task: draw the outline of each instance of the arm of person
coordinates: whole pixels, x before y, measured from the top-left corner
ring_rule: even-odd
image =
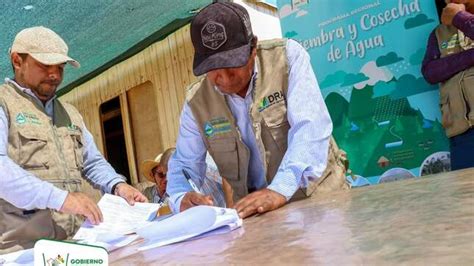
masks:
[[[468,37],[472,40],[474,40],[474,14],[472,14],[466,11],[459,11],[454,17],[452,21],[452,24],[461,31]]]
[[[198,205],[213,205],[212,197],[193,192],[192,188],[182,173],[183,168],[193,177],[193,180],[198,180],[201,185],[205,177],[206,166],[205,159],[207,150],[200,134],[191,110],[185,102],[181,115],[179,131],[176,146],[176,151],[170,159],[168,166],[168,174],[167,192],[170,196],[170,202],[173,212],[177,213],[191,207]]]
[[[52,209],[66,213],[83,215],[94,224],[96,224],[102,221],[102,215],[96,204],[83,193],[69,193],[56,187],[52,184],[40,179],[23,169],[8,156],[8,135],[9,129],[8,120],[6,115],[4,109],[0,107],[0,197],[18,208],[29,210],[36,209]]]
[[[83,125],[84,147],[83,153],[84,165],[84,176],[94,184],[100,187],[104,191],[108,193],[117,195],[127,200],[130,205],[134,205],[135,202],[148,202],[147,198],[135,188],[125,183],[125,178],[117,173],[105,159],[100,152],[99,152],[91,134],[88,130],[85,125]]]
[[[287,99],[287,115],[291,127],[288,134],[288,147],[277,172],[271,184],[266,188],[250,194],[236,203],[235,207],[242,218],[258,213],[262,213],[276,209],[284,205],[290,199],[300,186],[306,186],[309,179],[321,176],[326,167],[330,136],[332,132],[332,122],[318,86],[317,81],[310,63],[310,58],[306,51],[295,41],[289,40],[287,44],[287,52],[289,68],[289,79]]]
[[[445,57],[441,58],[441,54],[439,50],[438,43],[434,30],[430,35],[428,40],[427,49],[423,60],[422,67],[421,71],[424,77],[429,83],[434,84],[445,81],[452,77],[458,73],[467,69],[474,66],[474,49],[467,50],[462,52]]]

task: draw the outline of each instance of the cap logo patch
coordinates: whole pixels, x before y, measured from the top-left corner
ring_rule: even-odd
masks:
[[[213,21],[209,21],[209,22],[205,24],[201,31],[201,37],[203,46],[204,46],[210,49],[215,50],[219,49],[227,40],[227,36],[226,34],[225,27],[221,24]]]

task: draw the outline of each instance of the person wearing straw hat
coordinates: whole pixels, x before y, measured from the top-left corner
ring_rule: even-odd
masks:
[[[155,184],[155,185],[148,187],[143,190],[143,194],[147,197],[150,202],[157,203],[168,203],[169,197],[166,191],[168,167],[168,163],[170,158],[176,150],[175,148],[169,148],[152,160],[146,160],[142,162],[142,172],[147,180]],[[211,195],[215,206],[226,207],[225,190],[226,188],[222,181],[224,181],[219,174],[217,167],[211,156],[207,153],[206,160],[206,176],[200,188],[206,195]]]
[[[56,90],[62,81],[66,63],[79,68],[79,62],[68,56],[68,46],[60,36],[50,29],[40,26],[23,29],[17,34],[10,49],[10,57],[14,73],[14,79],[7,79],[0,88],[0,254],[33,247],[36,240],[41,238],[64,239],[73,236],[82,223],[83,216],[95,225],[103,220],[101,212],[96,203],[80,190],[83,177],[103,191],[123,197],[131,206],[136,202],[146,202],[146,198],[136,189],[125,183],[125,178],[117,173],[103,157],[98,150],[91,134],[85,126],[81,115],[72,105],[59,101],[55,96]]]
[[[168,163],[169,159],[175,150],[175,148],[169,148],[162,153],[157,156],[154,160],[147,160],[143,161],[142,166],[142,172],[146,179],[151,182],[155,184],[155,185],[148,187],[144,189],[143,193],[151,203],[167,203],[168,199],[166,192],[167,179]]]

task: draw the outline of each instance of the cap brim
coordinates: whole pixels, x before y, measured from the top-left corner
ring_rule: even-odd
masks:
[[[152,169],[159,165],[159,163],[153,160],[145,160],[142,164],[142,173],[147,179],[148,180],[154,183],[155,181],[152,175]]]
[[[80,66],[79,62],[67,56],[61,54],[55,53],[29,53],[29,55],[33,57],[36,60],[45,65],[56,65],[65,63],[69,63],[70,64],[74,67],[79,68]]]
[[[203,54],[199,54],[195,53],[193,63],[193,71],[194,75],[199,76],[204,74],[212,70],[226,68],[230,68],[241,67],[245,65],[248,61],[250,57],[251,43],[248,44],[231,50],[230,50],[217,53],[210,56]]]

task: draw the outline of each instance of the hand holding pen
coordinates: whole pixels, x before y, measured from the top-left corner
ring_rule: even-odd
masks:
[[[181,202],[180,209],[180,211],[183,211],[189,208],[200,205],[207,205],[212,206],[214,205],[212,197],[209,195],[203,195],[199,188],[196,186],[188,172],[184,169],[182,169],[183,174],[192,188],[193,190],[194,191],[187,192],[184,196]]]

